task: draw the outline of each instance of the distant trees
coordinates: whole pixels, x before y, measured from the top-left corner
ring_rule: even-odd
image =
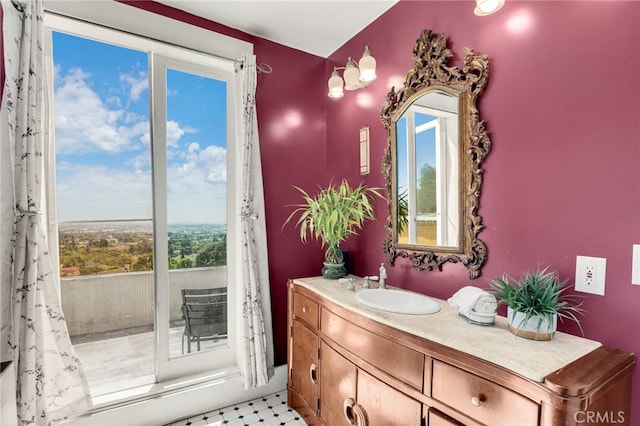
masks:
[[[134,257],[125,250],[115,250],[109,247],[104,247],[104,241],[99,241],[95,244],[90,244],[85,247],[79,247],[75,248],[63,246],[60,247],[60,262],[63,268],[78,268],[80,275],[88,275],[111,271],[116,272],[124,270],[124,264],[132,264]]]
[[[193,268],[195,263],[194,260],[188,257],[186,257],[177,261],[176,266],[177,269],[184,269]],[[169,268],[172,269],[176,269],[174,268]]]
[[[126,233],[105,235],[104,233],[94,232],[66,234],[61,231],[59,238],[59,252],[62,276],[77,275],[90,275],[104,273],[152,271],[153,267],[153,242],[148,233]],[[185,269],[199,267],[220,266],[226,264],[226,234],[206,232],[206,230],[198,232],[178,232],[170,233],[168,242],[169,256],[169,269]]]
[[[434,213],[437,211],[436,188],[436,168],[426,163],[425,163],[420,171],[417,193],[417,211],[421,213]]]
[[[226,237],[223,241],[219,241],[208,243],[201,249],[197,252],[195,264],[198,267],[226,265]]]
[[[130,271],[134,272],[149,271],[153,270],[153,253],[146,253],[137,257],[137,258],[131,265]]]

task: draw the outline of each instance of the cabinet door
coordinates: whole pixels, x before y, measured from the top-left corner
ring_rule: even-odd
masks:
[[[324,424],[332,426],[351,425],[345,414],[345,401],[350,400],[355,401],[356,395],[356,383],[357,371],[355,366],[325,343],[321,341],[320,356],[320,418]]]
[[[320,362],[320,417],[325,425],[335,426],[355,424],[365,426],[408,426],[421,424],[421,404],[358,368],[325,343],[321,341]]]
[[[298,321],[293,321],[291,342],[292,348],[292,357],[291,382],[294,389],[299,393],[313,413],[317,415],[318,403],[317,369],[318,363],[318,336],[303,324]]]
[[[421,403],[398,391],[361,370],[359,370],[357,384],[357,403],[363,410],[366,414],[367,422],[362,424],[369,426],[387,426],[396,425],[400,426],[421,425]]]

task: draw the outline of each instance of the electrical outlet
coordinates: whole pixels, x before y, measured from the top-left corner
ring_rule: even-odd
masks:
[[[577,256],[576,261],[575,291],[577,291],[599,295],[604,295],[606,270],[606,258],[599,258],[583,256]]]
[[[595,269],[596,269],[594,265],[590,263],[586,265],[586,271],[585,280],[587,287],[593,287],[594,283],[594,276],[596,272]]]

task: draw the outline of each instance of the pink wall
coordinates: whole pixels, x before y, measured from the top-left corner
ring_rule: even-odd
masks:
[[[412,64],[411,49],[422,28],[445,33],[456,56],[453,63],[460,66],[463,47],[473,47],[477,53],[490,55],[490,81],[479,105],[494,145],[486,161],[480,211],[486,228],[479,236],[488,245],[488,260],[479,279],[469,281],[464,266],[449,264],[440,272],[418,272],[402,259],[388,269],[390,283],[445,299],[464,285],[487,286],[487,279],[506,273],[518,275],[524,270],[550,265],[573,284],[576,254],[607,258],[606,296],[586,295],[584,301],[587,314],[582,323],[587,337],[630,352],[640,353],[640,286],[631,285],[631,245],[640,243],[640,41],[640,2],[562,2],[508,1],[502,10],[492,16],[478,17],[473,14],[473,2],[402,1],[332,55],[326,68],[344,63],[349,55],[359,57],[367,44],[378,62],[378,79],[363,91],[347,93],[340,101],[327,101],[327,148],[329,173],[358,180],[358,129],[365,124],[371,127],[372,173],[365,179],[368,185],[385,186],[379,167],[387,138],[378,114],[393,77],[404,76]],[[381,243],[385,235],[386,204],[378,202],[378,219],[351,245],[357,259],[355,273],[361,275],[374,274],[383,258]],[[632,424],[640,424],[640,368],[634,369]],[[566,323],[560,329],[579,335],[577,327]],[[374,100],[371,106],[362,101],[365,96]]]
[[[311,242],[301,247],[298,229],[292,225],[282,228],[286,218],[293,209],[289,205],[299,202],[299,194],[291,185],[312,189],[324,183],[326,166],[325,153],[325,115],[324,104],[325,86],[324,75],[325,59],[267,42],[256,41],[255,50],[258,61],[267,63],[273,67],[273,74],[260,76],[256,95],[265,197],[273,319],[275,339],[276,359],[277,364],[286,364],[287,336],[287,302],[286,283],[289,278],[319,274],[317,266],[324,257],[318,243]]]

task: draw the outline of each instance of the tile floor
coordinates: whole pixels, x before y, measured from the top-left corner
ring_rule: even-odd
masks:
[[[285,390],[267,396],[228,407],[197,415],[171,423],[164,426],[200,426],[205,425],[228,426],[243,426],[248,425],[271,426],[306,426],[306,424],[296,411],[288,407],[286,401],[287,396]]]

